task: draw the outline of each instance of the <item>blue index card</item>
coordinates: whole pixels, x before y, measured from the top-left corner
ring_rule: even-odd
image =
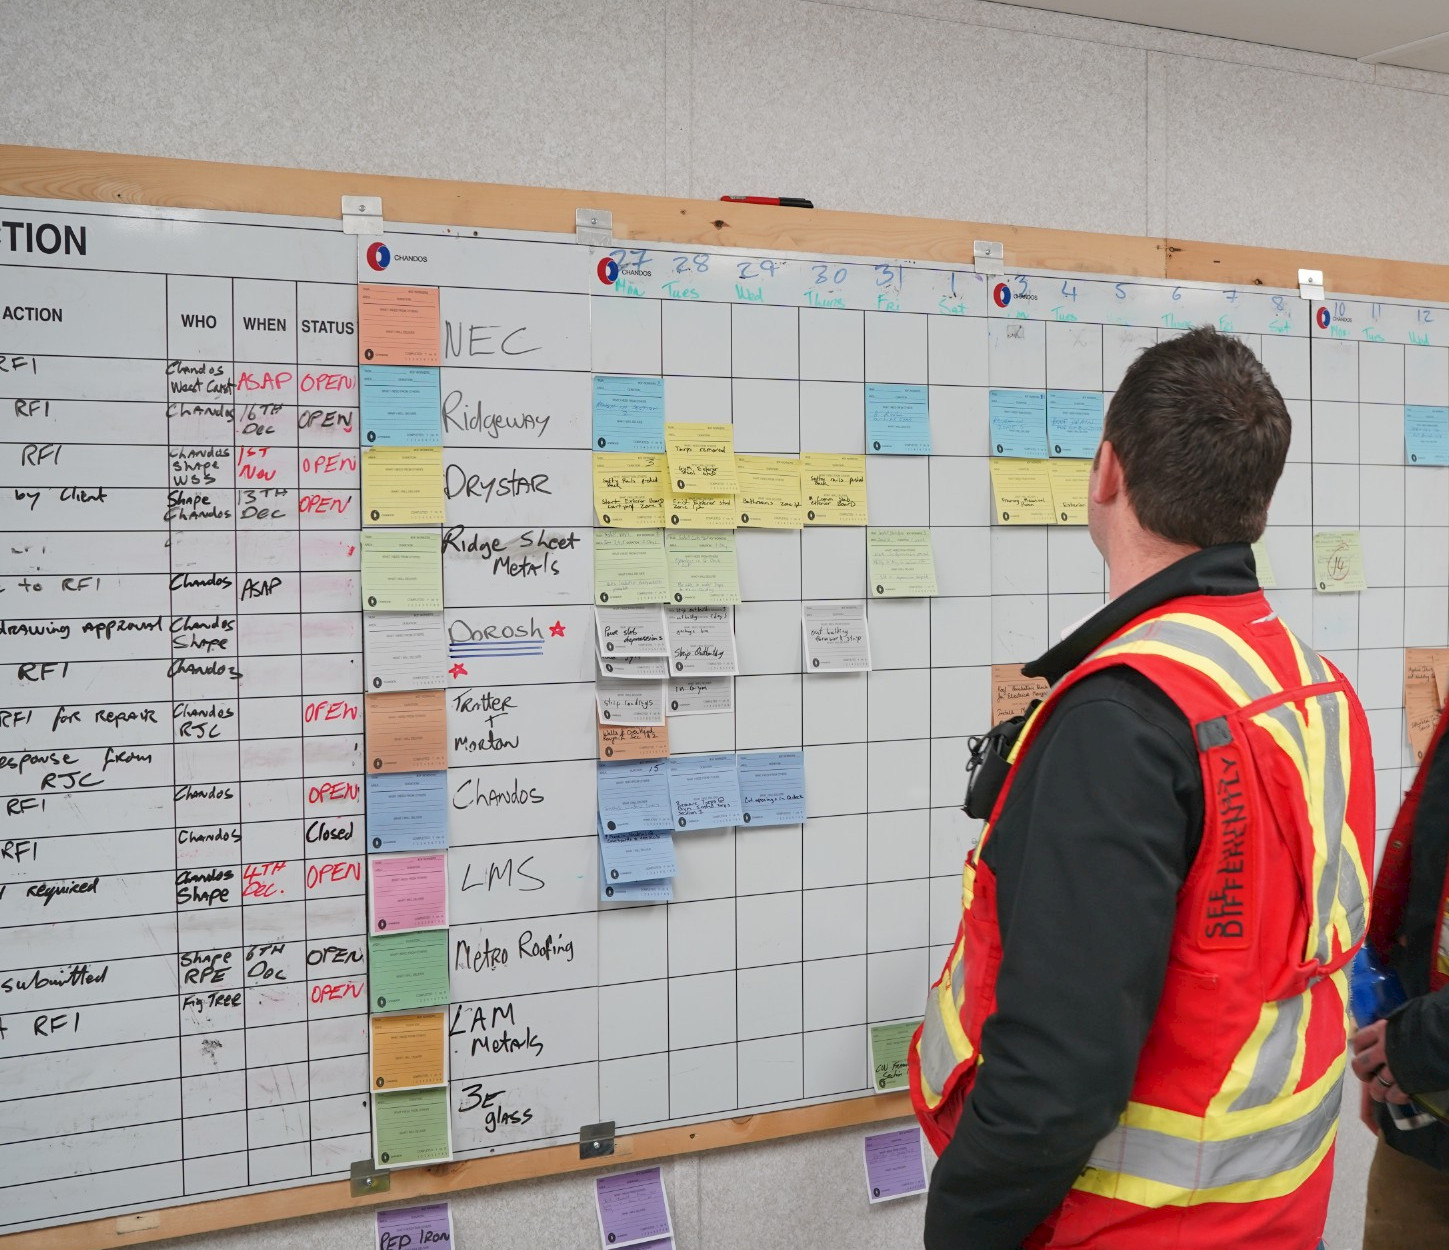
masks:
[[[384,365],[361,365],[360,370],[360,390],[362,437],[365,444],[371,446],[439,446],[443,443],[441,418],[440,373],[439,368]]]
[[[1101,439],[1104,418],[1103,397],[1099,392],[1052,390],[1047,393],[1047,430],[1050,453],[1052,457],[1087,459],[1093,458]]]
[[[672,757],[668,760],[670,801],[673,809],[672,827],[681,830],[699,830],[733,826],[742,823],[743,812],[736,756],[732,753],[716,753],[693,756]]]
[[[750,752],[738,754],[738,770],[743,812],[742,823],[754,826],[782,825],[803,823],[806,817],[804,763],[803,750]]]
[[[994,456],[1030,459],[1048,459],[1046,427],[1046,394],[1041,391],[990,389],[989,394],[989,414],[991,451]]]
[[[630,833],[671,827],[673,820],[670,797],[668,759],[661,759],[598,764],[596,788],[600,828],[603,833]]]
[[[678,874],[672,833],[668,829],[619,834],[605,834],[601,828],[599,835],[603,869],[602,877],[609,884],[668,879]]]
[[[931,436],[927,387],[923,385],[885,384],[867,384],[865,392],[866,436],[867,452],[876,454],[931,455]]]
[[[594,376],[593,381],[592,412],[594,450],[611,452],[664,453],[666,449],[664,434],[664,390],[662,377]]]
[[[1406,405],[1404,413],[1405,454],[1410,465],[1449,465],[1449,408],[1439,406]]]
[[[366,778],[366,847],[369,853],[440,850],[448,847],[448,827],[447,771],[434,771],[368,774]],[[325,831],[326,821],[316,822]]]

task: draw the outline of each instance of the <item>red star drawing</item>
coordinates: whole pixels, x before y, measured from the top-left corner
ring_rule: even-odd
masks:
[[[468,675],[466,667],[461,663],[456,663],[449,669],[449,676],[453,678],[463,677]]]
[[[561,621],[556,621],[550,628],[550,635],[556,637],[563,637],[565,634],[565,628]]]

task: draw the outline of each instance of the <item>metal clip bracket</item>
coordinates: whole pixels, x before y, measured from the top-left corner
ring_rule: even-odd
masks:
[[[1324,276],[1323,271],[1304,269],[1298,269],[1298,277],[1300,298],[1307,300],[1320,300],[1325,298]]]
[[[391,1172],[376,1169],[372,1159],[363,1159],[352,1163],[350,1167],[350,1192],[352,1197],[362,1197],[390,1191]]]
[[[343,233],[370,236],[382,236],[385,231],[382,198],[378,196],[344,195],[341,199],[341,216]]]
[[[973,247],[974,266],[977,272],[986,273],[1004,273],[1004,244],[994,241],[974,240]]]
[[[579,1159],[585,1160],[614,1155],[616,1122],[610,1121],[582,1126],[579,1132]]]
[[[613,229],[612,212],[608,210],[581,208],[576,210],[576,242],[582,245],[607,247],[613,244]]]

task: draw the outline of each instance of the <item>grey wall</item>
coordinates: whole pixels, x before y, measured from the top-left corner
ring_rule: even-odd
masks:
[[[1449,263],[1449,77],[966,0],[229,0],[0,0],[0,141],[267,164],[703,197],[749,192],[809,195],[824,207],[1195,239]],[[859,1131],[675,1160],[665,1170],[682,1250],[816,1246],[903,1247],[919,1244],[918,1200],[867,1210],[861,1192]],[[455,1202],[461,1250],[498,1246],[569,1250],[598,1245],[587,1177],[476,1192]],[[1333,1250],[1356,1247],[1369,1139],[1348,1112],[1328,1241]],[[359,1250],[369,1238],[369,1218],[350,1214],[269,1229],[268,1249]],[[260,1250],[261,1235],[245,1231],[206,1238],[207,1250]]]

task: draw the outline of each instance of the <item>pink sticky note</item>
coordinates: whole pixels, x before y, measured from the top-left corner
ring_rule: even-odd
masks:
[[[371,931],[375,934],[402,932],[419,929],[445,927],[447,923],[447,882],[446,855],[369,856],[371,907]]]

